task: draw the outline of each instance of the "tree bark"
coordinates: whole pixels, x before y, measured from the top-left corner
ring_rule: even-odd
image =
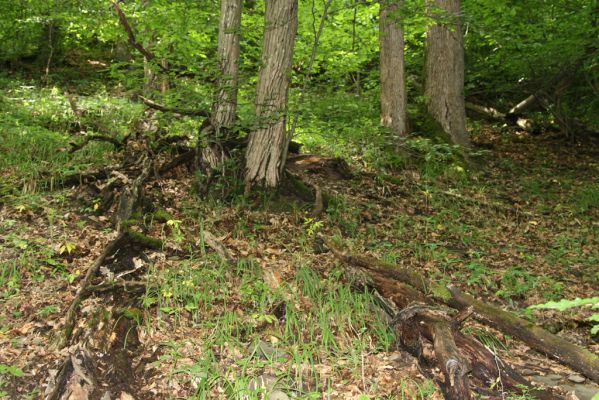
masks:
[[[297,31],[298,0],[266,0],[266,6],[263,57],[257,91],[256,110],[258,125],[255,130],[251,132],[246,154],[246,191],[254,185],[261,185],[267,187],[276,187],[280,183],[287,153],[288,145],[290,138],[286,130],[286,110],[295,36]]]
[[[218,55],[220,70],[220,76],[218,80],[218,91],[211,119],[212,124],[215,128],[218,136],[221,127],[227,128],[231,128],[235,121],[236,117],[238,82],[238,65],[240,50],[241,4],[241,0],[221,0],[221,10],[218,40]]]
[[[240,51],[241,12],[242,8],[241,0],[221,0],[221,5],[217,51],[218,55],[220,75],[218,79],[216,97],[209,123],[204,125],[200,132],[198,144],[199,166],[207,176],[211,176],[214,170],[220,170],[227,155],[222,145],[223,137],[231,130],[236,119],[238,84],[238,70]]]
[[[425,80],[425,94],[428,112],[441,126],[446,133],[450,135],[452,142],[470,148],[470,140],[466,127],[466,121],[464,91],[464,50],[460,11],[460,0],[427,0],[428,14],[437,22],[428,27],[426,41]]]
[[[407,132],[407,99],[405,83],[404,52],[404,36],[399,14],[403,0],[381,0],[380,9],[380,26],[379,30],[380,52],[381,124],[399,136],[405,136]]]

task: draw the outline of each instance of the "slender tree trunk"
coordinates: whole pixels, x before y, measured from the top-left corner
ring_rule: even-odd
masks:
[[[428,28],[426,41],[425,82],[425,94],[428,111],[450,137],[454,143],[466,147],[470,147],[470,141],[466,126],[466,121],[464,91],[464,49],[460,10],[460,0],[427,0],[427,7],[429,15],[438,22]]]
[[[287,154],[287,149],[290,138],[286,130],[286,111],[295,37],[297,29],[298,0],[266,0],[264,41],[262,63],[257,91],[256,110],[258,121],[258,126],[250,135],[246,156],[246,187],[248,191],[252,185],[261,185],[267,187],[275,187],[279,185]]]
[[[238,64],[240,53],[240,42],[241,8],[242,10],[241,0],[221,0],[221,10],[218,40],[218,55],[220,70],[220,76],[218,82],[218,91],[211,119],[212,124],[218,133],[221,127],[228,128],[232,127],[236,119],[236,115],[238,84]]]
[[[403,0],[380,0],[380,28],[379,32],[380,50],[381,125],[390,129],[398,136],[405,136],[407,132],[407,115],[406,111],[407,101],[405,82],[404,53],[404,36],[399,14]]]
[[[219,76],[215,100],[209,124],[204,124],[198,144],[200,168],[208,175],[212,175],[212,170],[217,170],[221,168],[226,155],[221,142],[224,134],[232,128],[236,118],[238,83],[238,70],[240,51],[240,37],[242,0],[221,0],[221,8],[217,51],[219,63]]]

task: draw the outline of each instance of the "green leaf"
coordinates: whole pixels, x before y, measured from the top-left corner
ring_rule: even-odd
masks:
[[[20,369],[17,367],[9,365],[1,364],[0,365],[0,374],[8,374],[12,375],[16,377],[20,377],[24,376],[24,372]]]
[[[594,309],[599,303],[599,297],[594,297],[592,298],[577,298],[573,300],[564,299],[557,302],[552,301],[542,304],[533,305],[528,307],[530,309],[555,309],[560,311],[564,311],[568,309],[585,305],[592,304]]]

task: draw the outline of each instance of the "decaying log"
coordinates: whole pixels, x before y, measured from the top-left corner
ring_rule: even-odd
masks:
[[[538,129],[534,121],[522,117],[517,114],[511,113],[503,113],[492,107],[481,106],[467,101],[465,104],[467,111],[471,111],[479,115],[481,115],[490,120],[499,122],[503,122],[510,126],[518,127],[526,132],[535,133]]]
[[[469,376],[471,369],[470,361],[461,354],[454,340],[454,331],[446,314],[432,308],[428,305],[416,303],[401,310],[394,322],[402,333],[401,337],[405,337],[417,332],[432,342],[437,364],[443,373],[445,381],[441,385],[447,400],[466,400],[472,398],[470,389]]]
[[[543,329],[536,325],[498,307],[482,302],[469,295],[462,292],[454,285],[448,285],[447,288],[451,294],[451,298],[447,304],[458,309],[473,307],[478,319],[493,327],[521,340],[534,349],[542,353],[550,356],[580,372],[599,384],[599,357],[589,351]]]
[[[349,255],[337,248],[332,241],[321,236],[322,240],[338,259],[347,264],[359,267],[368,271],[369,275],[388,281],[397,280],[411,286],[428,297],[444,303],[450,306],[461,310],[471,306],[475,309],[475,319],[492,326],[524,342],[532,348],[565,364],[596,382],[599,382],[599,357],[591,352],[516,316],[495,306],[484,303],[466,294],[462,293],[454,286],[450,285],[446,287],[434,284],[413,269],[400,268],[369,257],[354,255]]]
[[[46,391],[46,400],[72,399],[88,399],[96,387],[97,383],[94,374],[95,366],[90,352],[84,347],[78,346],[71,354],[66,357],[53,382],[50,383]]]
[[[78,309],[81,302],[87,291],[87,287],[90,285],[92,280],[96,275],[100,267],[108,256],[111,255],[118,249],[125,235],[122,231],[120,234],[105,247],[103,252],[97,257],[93,264],[89,268],[83,280],[82,280],[78,290],[65,316],[65,322],[62,335],[59,340],[58,345],[61,348],[66,346],[71,337],[76,321]]]
[[[462,334],[459,330],[460,324],[472,314],[473,310],[469,308],[459,312],[450,319],[452,309],[443,309],[435,304],[433,300],[411,286],[374,270],[356,270],[352,267],[351,271],[355,274],[355,283],[362,292],[366,288],[374,291],[377,301],[392,321],[391,325],[399,328],[402,347],[415,356],[425,355],[422,346],[422,337],[435,346],[435,338],[444,342],[436,344],[441,360],[449,359],[448,354],[454,354],[453,358],[462,361],[457,363],[452,362],[453,369],[444,373],[458,375],[468,369],[471,373],[471,389],[482,394],[498,397],[498,392],[504,393],[507,388],[518,391],[526,387],[528,393],[541,399],[551,400],[563,398],[550,391],[537,390],[525,379],[489,349],[470,336]],[[447,396],[460,397],[452,391],[452,387],[445,387],[445,382],[452,382],[449,378],[439,383]],[[425,310],[426,319],[420,319],[419,323],[403,324],[398,322],[414,319]],[[445,361],[440,361],[436,358],[429,360],[429,364],[437,365],[443,371]],[[444,349],[452,348],[452,340],[458,350],[449,352]],[[462,379],[462,388],[467,386]],[[461,369],[455,370],[459,364]],[[336,253],[337,257],[343,253]],[[442,325],[435,326],[436,322]]]

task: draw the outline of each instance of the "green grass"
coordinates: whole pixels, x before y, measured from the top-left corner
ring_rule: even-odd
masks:
[[[334,271],[325,279],[307,265],[299,265],[295,280],[278,289],[269,288],[262,276],[262,268],[252,259],[242,259],[233,268],[212,257],[184,260],[175,268],[160,271],[154,270],[149,273],[148,281],[160,283],[149,288],[144,299],[147,314],[146,323],[150,324],[158,318],[172,323],[186,325],[191,324],[201,331],[206,352],[192,365],[173,371],[174,376],[182,380],[199,382],[194,398],[206,398],[215,383],[226,388],[232,398],[240,398],[244,394],[256,399],[257,393],[247,393],[248,381],[264,366],[285,365],[278,378],[282,384],[294,391],[302,387],[302,382],[309,382],[314,393],[326,392],[326,382],[309,366],[332,365],[336,374],[349,370],[354,376],[359,377],[363,354],[389,350],[396,339],[382,318],[371,295],[366,292],[357,292],[340,278],[340,273]],[[242,370],[226,371],[210,353],[214,347],[223,349],[234,348],[245,356],[235,364]],[[278,339],[270,345],[277,352],[267,357],[259,350],[250,350],[274,337]],[[284,319],[279,319],[272,312],[277,307],[284,312]],[[235,380],[226,379],[234,372]],[[342,359],[344,367],[335,365]],[[306,393],[299,398],[311,398]],[[177,358],[176,352],[171,352],[171,356]]]

